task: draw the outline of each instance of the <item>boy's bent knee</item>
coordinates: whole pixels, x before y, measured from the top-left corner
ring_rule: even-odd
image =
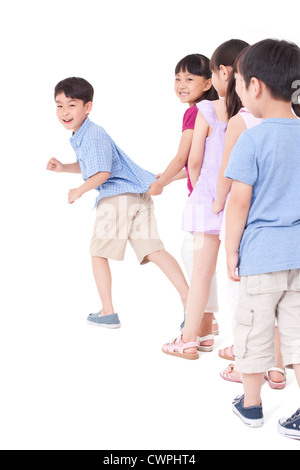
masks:
[[[148,255],[143,259],[146,260],[150,262],[154,262],[160,258],[165,251],[164,249],[160,249]]]

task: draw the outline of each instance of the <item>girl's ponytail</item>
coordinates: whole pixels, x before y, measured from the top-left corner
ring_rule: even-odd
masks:
[[[239,53],[233,65],[232,71],[230,75],[227,89],[226,94],[226,108],[227,112],[228,120],[237,114],[243,106],[243,105],[236,91],[236,84],[235,75],[239,70],[239,63],[242,58],[250,46],[247,46]]]

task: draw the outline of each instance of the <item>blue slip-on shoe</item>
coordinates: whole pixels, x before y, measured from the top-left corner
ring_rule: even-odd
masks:
[[[278,425],[278,429],[279,433],[288,438],[295,439],[299,439],[300,441],[300,409],[298,409],[294,415],[293,415],[289,418],[283,418],[279,420]]]
[[[244,395],[238,397],[233,401],[232,406],[233,411],[243,422],[243,423],[250,427],[254,428],[258,428],[263,426],[264,422],[263,411],[262,406],[244,407]]]
[[[99,313],[90,314],[87,319],[87,322],[95,326],[106,327],[104,328],[115,329],[120,328],[121,324],[117,313],[116,313],[109,315],[101,315],[101,312],[97,312]]]

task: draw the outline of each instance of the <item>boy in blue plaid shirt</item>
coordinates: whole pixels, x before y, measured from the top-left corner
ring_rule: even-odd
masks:
[[[94,325],[110,328],[120,328],[120,321],[118,315],[114,310],[111,291],[111,273],[108,259],[123,260],[127,243],[129,241],[142,265],[152,261],[165,273],[180,295],[183,306],[185,309],[188,292],[188,285],[179,265],[171,255],[166,252],[158,234],[151,196],[147,194],[150,186],[155,180],[155,176],[137,165],[119,148],[102,128],[91,122],[88,116],[91,111],[94,91],[92,85],[82,78],[72,77],[59,82],[55,88],[55,98],[58,119],[66,129],[74,131],[70,141],[78,160],[71,164],[64,164],[53,158],[47,163],[47,169],[56,172],[81,173],[85,182],[80,187],[69,190],[68,203],[73,203],[85,193],[93,189],[98,191],[96,202],[96,220],[90,250],[95,280],[102,304],[100,312],[88,315],[88,322]]]

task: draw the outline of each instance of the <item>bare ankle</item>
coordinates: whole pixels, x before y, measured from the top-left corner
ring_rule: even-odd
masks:
[[[113,309],[109,308],[110,309],[106,309],[102,308],[100,315],[103,316],[114,314],[114,313]]]

